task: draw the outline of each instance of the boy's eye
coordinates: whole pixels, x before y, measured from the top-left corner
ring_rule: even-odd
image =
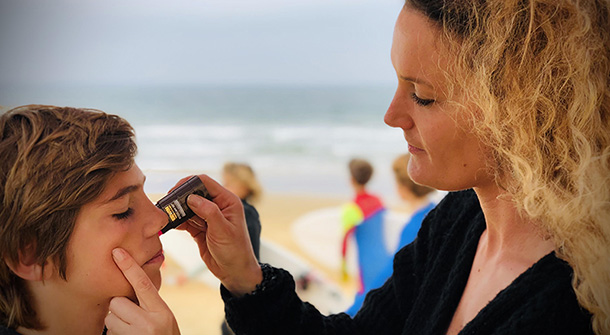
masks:
[[[123,220],[129,218],[133,212],[133,209],[131,208],[129,208],[124,212],[116,214],[113,214],[113,217],[119,220]]]
[[[411,96],[415,103],[421,106],[427,106],[436,101],[432,99],[423,99],[419,97],[414,93],[413,92]]]

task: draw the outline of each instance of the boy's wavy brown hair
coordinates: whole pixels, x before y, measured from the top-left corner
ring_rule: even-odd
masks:
[[[99,196],[107,182],[116,172],[128,170],[133,163],[136,150],[133,127],[122,118],[95,110],[37,105],[16,107],[0,116],[0,260],[0,323],[11,328],[23,327],[34,329],[44,328],[37,316],[24,280],[13,273],[7,264],[17,264],[25,253],[43,267],[48,259],[53,259],[58,268],[45,270],[56,271],[66,280],[66,251],[79,209]]]
[[[358,158],[354,158],[349,161],[348,166],[351,176],[356,183],[362,186],[366,185],[372,177],[374,170],[373,166],[365,159]]]

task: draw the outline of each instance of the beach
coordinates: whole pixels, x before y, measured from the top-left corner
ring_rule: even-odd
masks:
[[[172,85],[71,86],[66,85],[15,87],[11,85],[0,91],[0,103],[9,107],[36,102],[45,104],[96,108],[123,117],[134,126],[138,148],[136,162],[147,177],[144,188],[154,203],[184,176],[204,173],[219,181],[223,164],[230,162],[248,163],[253,168],[265,192],[260,204],[255,204],[261,219],[263,244],[275,259],[295,271],[300,282],[310,280],[309,290],[300,290],[304,299],[310,301],[322,311],[336,312],[349,305],[356,289],[354,278],[344,283],[340,277],[340,239],[339,206],[352,198],[347,165],[350,159],[357,157],[369,160],[376,169],[368,190],[382,198],[387,206],[394,208],[399,202],[391,167],[392,161],[407,150],[402,131],[389,128],[383,121],[383,115],[394,92],[394,85],[312,85],[230,86],[186,84]],[[175,248],[169,241],[179,233],[173,231],[161,237],[165,249],[166,261],[163,268],[163,283],[160,292],[175,314],[183,334],[220,334],[220,324],[224,314],[219,292],[219,284],[207,275],[194,250],[181,247],[194,246],[189,240]],[[355,274],[354,257],[348,257],[350,273]],[[387,233],[397,239],[398,226]],[[396,222],[405,223],[405,219],[399,217]]]
[[[352,278],[346,282],[341,280],[338,268],[332,268],[301,248],[293,232],[292,225],[295,221],[307,214],[320,210],[337,207],[349,200],[349,197],[324,196],[309,194],[267,193],[257,206],[260,216],[262,227],[261,238],[293,253],[308,264],[327,281],[335,285],[346,297],[350,297],[355,293],[356,283]],[[224,306],[221,299],[218,286],[211,285],[196,279],[188,279],[181,277],[183,273],[177,262],[166,251],[166,261],[162,269],[164,281],[160,290],[160,294],[172,310],[177,320],[183,335],[200,334],[221,334],[220,325],[224,317]],[[150,195],[151,199],[155,202],[159,195]],[[336,249],[338,255],[341,249]]]

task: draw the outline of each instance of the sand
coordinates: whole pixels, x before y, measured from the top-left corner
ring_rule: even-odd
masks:
[[[300,217],[315,210],[331,207],[336,207],[348,201],[347,197],[343,199],[308,195],[280,194],[266,194],[261,202],[256,206],[260,215],[262,227],[261,237],[278,245],[292,252],[306,261],[314,268],[322,273],[326,279],[336,284],[345,295],[352,296],[356,289],[356,283],[352,279],[346,282],[341,280],[339,270],[319,262],[300,247],[291,231],[291,224]],[[168,256],[162,270],[164,281],[160,293],[163,298],[174,313],[183,335],[199,334],[221,334],[220,326],[224,316],[224,306],[220,297],[218,286],[211,286],[199,281],[183,279],[181,270],[177,263]]]

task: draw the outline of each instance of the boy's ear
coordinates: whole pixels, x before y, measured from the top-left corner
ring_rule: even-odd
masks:
[[[14,274],[25,280],[34,281],[39,281],[43,280],[43,267],[36,262],[36,258],[34,254],[34,246],[29,246],[24,250],[20,250],[18,254],[19,254],[19,259],[16,263],[9,260],[5,260],[7,265]]]

